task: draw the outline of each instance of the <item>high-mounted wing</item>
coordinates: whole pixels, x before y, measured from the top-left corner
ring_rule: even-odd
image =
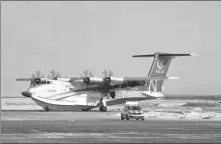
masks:
[[[71,77],[70,82],[77,83],[83,82],[81,83],[86,82],[98,83],[102,83],[103,82],[103,78],[95,77],[88,77],[84,78],[72,78]]]

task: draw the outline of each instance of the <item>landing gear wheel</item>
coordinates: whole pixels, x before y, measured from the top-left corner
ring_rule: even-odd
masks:
[[[47,112],[49,111],[49,107],[47,105],[45,108],[46,113]]]
[[[100,109],[101,112],[107,112],[107,107],[105,106],[101,106]]]
[[[122,114],[121,115],[121,120],[124,120],[124,118]]]

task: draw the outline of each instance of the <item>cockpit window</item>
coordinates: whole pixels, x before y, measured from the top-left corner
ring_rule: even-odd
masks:
[[[141,108],[136,106],[132,106],[128,107],[128,110],[141,110]]]
[[[34,82],[36,81],[31,82],[30,88],[31,87],[32,87],[36,85],[47,84],[52,84],[52,82],[51,81],[47,81],[43,80],[44,81],[38,81]]]
[[[42,81],[38,84],[47,84],[47,81]]]

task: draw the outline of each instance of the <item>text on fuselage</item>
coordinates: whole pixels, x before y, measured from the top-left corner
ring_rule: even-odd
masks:
[[[166,72],[163,70],[156,70],[156,73],[163,74]]]

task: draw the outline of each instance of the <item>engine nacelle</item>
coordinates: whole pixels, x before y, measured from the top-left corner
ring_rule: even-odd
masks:
[[[42,81],[42,79],[41,78],[37,78],[33,81],[38,82]]]
[[[110,77],[106,77],[105,79],[104,77],[104,82],[110,83],[111,82],[111,78]]]
[[[110,76],[112,77],[105,77],[103,80],[104,83],[110,83],[112,85],[121,84],[123,82],[123,78],[118,78],[114,77]]]
[[[84,83],[89,84],[90,82],[90,78],[86,77],[88,78],[85,78],[83,79]]]

